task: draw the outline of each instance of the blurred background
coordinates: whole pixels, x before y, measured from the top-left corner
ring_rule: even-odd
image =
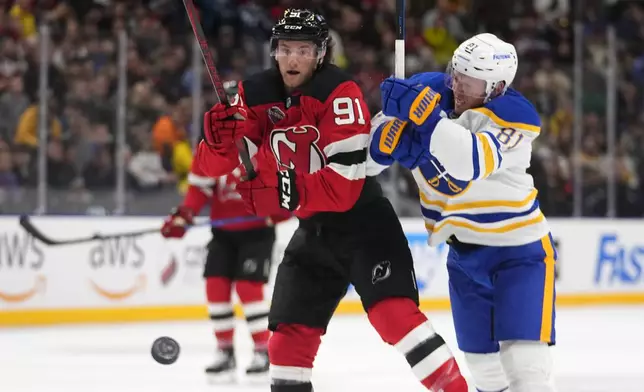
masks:
[[[200,138],[202,113],[216,102],[180,0],[0,0],[0,213],[92,214],[103,215],[163,215],[180,202],[192,158],[192,148]],[[644,7],[640,2],[592,0],[407,0],[406,72],[443,71],[458,43],[478,32],[492,32],[516,45],[521,62],[514,86],[535,103],[542,117],[542,131],[533,148],[532,169],[543,212],[548,216],[641,217],[644,213],[644,197],[640,189],[644,179],[644,121],[643,112],[644,56]],[[395,0],[196,0],[222,76],[227,80],[238,80],[271,65],[267,47],[271,26],[288,6],[318,7],[331,23],[336,64],[354,74],[362,87],[373,114],[379,110],[379,82],[393,72]],[[419,216],[416,187],[409,173],[403,169],[384,172],[380,179],[401,216]]]

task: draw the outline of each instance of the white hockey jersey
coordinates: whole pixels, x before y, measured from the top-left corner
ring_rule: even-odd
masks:
[[[491,246],[517,246],[537,241],[549,233],[549,226],[539,207],[532,177],[526,171],[530,165],[533,140],[540,134],[540,119],[533,105],[515,90],[509,89],[504,96],[495,98],[482,107],[466,111],[456,119],[448,119],[446,112],[432,134],[429,148],[433,159],[412,171],[418,185],[422,213],[429,236],[429,246],[436,246],[453,235],[461,242]],[[374,175],[386,168],[370,159],[368,163],[367,174]],[[383,122],[392,119],[378,114],[372,120],[372,133]],[[451,94],[443,94],[443,99],[451,99]]]

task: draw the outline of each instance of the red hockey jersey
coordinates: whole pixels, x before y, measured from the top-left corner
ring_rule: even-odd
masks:
[[[231,175],[223,175],[215,178],[206,176],[193,161],[192,169],[188,176],[189,187],[183,201],[183,205],[191,209],[197,215],[207,203],[210,203],[210,219],[215,220],[230,219],[250,216],[246,210],[240,195],[235,189],[237,184],[236,178]],[[268,220],[258,218],[254,220],[229,224],[218,227],[218,229],[236,231],[246,230],[264,227],[268,226]],[[275,223],[286,220],[292,215],[287,211],[282,215],[270,217],[270,222]]]
[[[285,92],[279,71],[275,69],[266,70],[241,83],[239,97],[235,104],[244,105],[249,116],[245,124],[244,135],[251,153],[269,154],[283,167],[294,169],[297,174],[296,182],[305,192],[304,201],[295,212],[296,217],[306,218],[321,212],[343,212],[351,209],[360,198],[382,193],[374,178],[366,179],[366,163],[370,132],[370,115],[360,88],[345,72],[332,65],[325,65],[301,88],[289,94]],[[202,142],[197,150],[197,160],[201,170],[209,176],[218,176],[231,170],[239,164],[237,153],[233,148],[225,155],[219,155]],[[371,186],[365,187],[365,180]]]

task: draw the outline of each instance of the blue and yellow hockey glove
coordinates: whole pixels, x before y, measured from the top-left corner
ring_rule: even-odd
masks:
[[[428,127],[425,127],[420,130],[432,130],[441,118],[440,115],[440,107],[439,102],[442,96],[433,90],[428,86],[424,86],[415,81],[391,77],[384,80],[380,85],[382,105],[382,112],[386,115],[410,121],[419,127],[427,122]]]
[[[388,121],[378,126],[373,136],[370,148],[370,153],[373,160],[382,165],[392,165],[394,160],[399,162],[403,166],[409,169],[414,169],[420,165],[430,160],[431,156],[429,152],[429,138],[432,134],[425,134],[420,132],[411,124],[396,118]]]

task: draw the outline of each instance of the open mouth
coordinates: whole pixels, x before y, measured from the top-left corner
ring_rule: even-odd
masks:
[[[289,75],[293,75],[293,76],[301,74],[299,73],[301,72],[294,70],[288,70],[286,73]]]

